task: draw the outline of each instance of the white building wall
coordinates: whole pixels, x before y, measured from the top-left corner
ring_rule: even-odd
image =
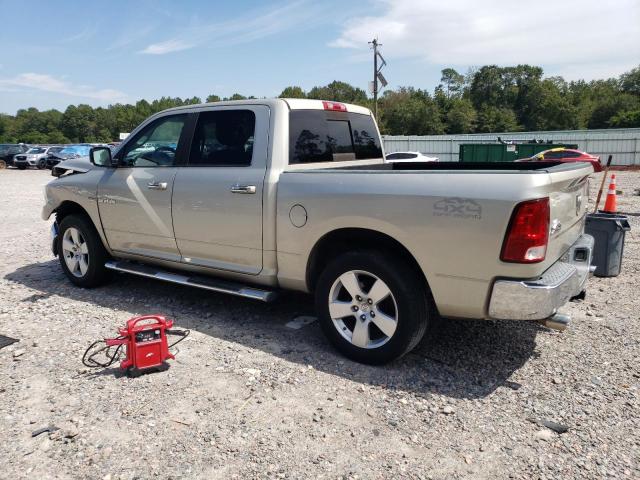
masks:
[[[577,144],[579,149],[601,157],[604,162],[609,154],[613,155],[612,165],[640,165],[640,128],[625,129],[528,132],[480,134],[448,135],[414,136],[383,136],[384,145],[386,153],[401,151],[419,151],[431,156],[437,156],[442,161],[458,161],[460,144],[467,143],[495,143],[499,137],[506,141],[512,140],[520,142],[535,139],[560,143]]]

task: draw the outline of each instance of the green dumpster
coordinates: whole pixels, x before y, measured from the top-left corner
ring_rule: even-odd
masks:
[[[544,143],[515,143],[511,144],[495,143],[479,143],[475,144],[461,144],[459,152],[459,161],[464,162],[506,162],[513,161],[517,159],[528,158],[543,151],[555,148],[565,148],[576,149],[578,145]]]

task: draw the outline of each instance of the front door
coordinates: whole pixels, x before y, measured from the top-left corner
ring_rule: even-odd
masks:
[[[239,107],[220,107],[200,113],[195,128],[187,165],[179,169],[175,179],[173,195],[173,219],[177,245],[186,263],[248,274],[258,274],[262,268],[262,193],[267,161],[269,121],[269,110],[267,106],[248,105]]]
[[[116,155],[117,167],[106,172],[98,186],[98,201],[101,220],[109,246],[116,251],[168,260],[179,261],[180,255],[174,238],[171,208],[171,200],[175,176],[185,148],[181,139],[187,118],[187,114],[164,116],[151,122],[132,138]]]

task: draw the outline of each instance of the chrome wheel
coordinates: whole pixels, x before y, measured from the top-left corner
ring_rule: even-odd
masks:
[[[398,310],[395,297],[385,282],[372,273],[359,270],[353,270],[344,273],[334,282],[330,290],[328,299],[329,313],[335,327],[344,338],[355,346],[368,349],[377,348],[387,343],[392,337],[396,331],[398,319]]]
[[[89,266],[89,256],[88,245],[85,238],[79,230],[73,227],[71,227],[65,230],[62,241],[62,251],[66,265],[73,276],[81,278],[85,275]]]

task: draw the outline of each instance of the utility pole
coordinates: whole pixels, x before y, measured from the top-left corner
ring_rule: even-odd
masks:
[[[382,56],[377,49],[383,44],[378,43],[377,38],[375,38],[368,44],[372,45],[374,65],[372,87],[371,89],[373,94],[374,100],[374,117],[377,121],[377,109],[378,87],[378,82],[379,80],[383,88],[388,84],[385,78],[381,73],[381,69],[386,65],[386,62]],[[378,67],[378,58],[380,59],[381,63],[380,67]]]

